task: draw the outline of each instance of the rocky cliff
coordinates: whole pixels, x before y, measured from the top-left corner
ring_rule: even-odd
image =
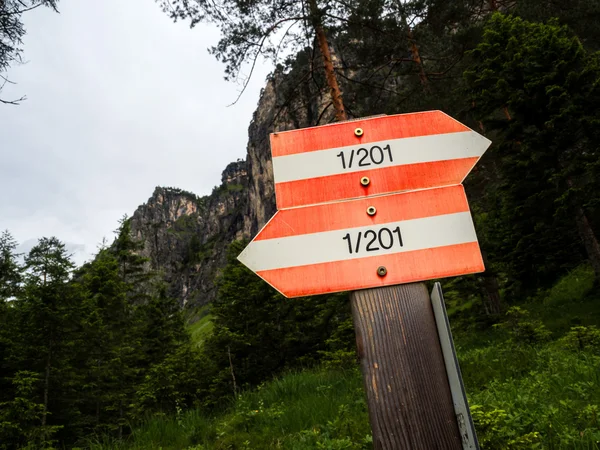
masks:
[[[170,294],[180,300],[182,306],[199,306],[209,302],[215,297],[215,286],[214,281],[219,269],[224,266],[227,247],[231,241],[249,235],[244,231],[245,215],[247,208],[247,173],[245,161],[238,161],[228,165],[222,175],[222,184],[209,195],[203,197],[175,188],[157,187],[148,201],[137,209],[131,218],[132,232],[135,238],[144,242],[143,255],[149,258],[149,269],[160,272],[169,286]]]
[[[284,75],[274,75],[262,91],[259,102],[248,131],[247,160],[230,163],[223,173],[221,186],[215,188],[210,195],[202,197],[174,188],[157,187],[150,199],[136,210],[132,217],[132,230],[135,238],[145,242],[143,254],[149,258],[149,268],[161,272],[170,288],[170,294],[179,299],[183,307],[194,308],[210,302],[216,295],[215,279],[225,263],[227,248],[232,241],[238,239],[251,239],[276,211],[269,137],[271,132],[301,128],[330,120],[333,113],[320,89],[306,83],[298,91],[293,72]]]

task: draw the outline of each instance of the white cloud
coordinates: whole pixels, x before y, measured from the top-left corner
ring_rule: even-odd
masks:
[[[103,236],[111,237],[119,218],[147,200],[156,185],[181,187],[201,195],[209,193],[220,181],[221,172],[229,162],[245,156],[247,130],[268,70],[268,66],[259,66],[247,91],[236,106],[228,107],[241,87],[223,80],[223,67],[205,49],[217,42],[219,32],[214,28],[201,25],[192,30],[184,23],[173,24],[152,0],[106,0],[101,2],[60,0],[60,15],[40,8],[24,16],[28,32],[24,44],[26,64],[12,69],[8,75],[19,84],[3,91],[3,97],[27,95],[28,100],[18,107],[0,106],[0,222],[0,229],[8,228],[20,242],[53,235],[78,247],[77,262],[81,262],[92,253]]]

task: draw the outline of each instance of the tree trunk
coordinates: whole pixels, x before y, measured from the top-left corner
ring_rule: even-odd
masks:
[[[43,401],[42,427],[46,426],[48,405],[49,384],[50,370],[50,354],[48,354],[45,370],[44,384]]]
[[[41,423],[42,429],[42,438],[45,442],[46,436],[45,428],[47,421],[48,404],[49,390],[49,383],[51,366],[52,350],[52,336],[50,336],[50,340],[46,362],[45,369],[44,381],[43,396],[43,407]]]
[[[237,386],[233,367],[230,349],[228,345],[227,349],[230,367],[230,371],[232,379],[233,386],[234,398],[237,398]]]
[[[579,234],[582,240],[588,257],[594,270],[597,282],[600,282],[600,246],[592,228],[586,215],[582,208],[578,207],[576,211],[576,222]]]
[[[317,0],[309,0],[310,13],[312,22],[323,61],[327,83],[330,89],[330,93],[335,112],[336,121],[342,121],[347,120],[347,115],[344,106],[341,91],[338,83],[333,64],[330,50],[326,35],[323,28],[320,13],[317,4]]]
[[[98,426],[100,422],[100,391],[96,388],[95,392],[96,400],[96,405],[95,418],[96,426]],[[100,386],[101,382],[100,381],[100,360],[97,360],[97,371],[96,380],[97,386]]]
[[[425,91],[429,91],[429,81],[424,70],[423,64],[420,55],[419,47],[417,45],[412,32],[408,24],[405,19],[405,22],[408,30],[407,34],[411,47],[411,51],[412,59],[417,65],[419,73],[420,82]]]
[[[494,274],[486,271],[483,275],[483,285],[487,302],[486,308],[489,312],[489,314],[494,315],[498,314],[502,312],[502,304],[501,297],[499,291],[499,284],[497,278]]]
[[[496,276],[494,272],[490,270],[490,266],[487,259],[487,254],[482,250],[482,256],[486,270],[482,275],[482,285],[484,293],[484,305],[487,315],[495,315],[501,313],[503,309],[503,307],[499,290],[499,284]]]
[[[120,440],[122,440],[123,436],[123,427],[122,423],[124,415],[123,407],[123,403],[121,399],[119,402],[119,419],[118,438]]]
[[[578,233],[583,243],[589,260],[595,273],[596,282],[600,282],[600,245],[585,213],[582,207],[578,205],[575,205],[575,219]],[[567,177],[567,185],[573,189],[574,183],[571,177]],[[566,165],[562,164],[563,168]]]

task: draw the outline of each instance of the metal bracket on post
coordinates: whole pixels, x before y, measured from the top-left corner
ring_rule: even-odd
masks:
[[[431,301],[448,378],[453,402],[464,450],[478,450],[480,449],[470,411],[454,345],[445,306],[441,284],[436,282],[431,293]]]

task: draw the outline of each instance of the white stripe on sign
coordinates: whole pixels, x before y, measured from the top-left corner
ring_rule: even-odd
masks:
[[[237,258],[254,272],[360,258],[364,257],[412,251],[472,242],[478,242],[470,212],[457,213],[369,226],[286,237],[252,241]]]
[[[306,152],[272,158],[275,183],[279,183],[299,180],[394,166],[473,157],[480,157],[490,144],[489,140],[473,131],[450,133],[390,140],[330,149]]]

